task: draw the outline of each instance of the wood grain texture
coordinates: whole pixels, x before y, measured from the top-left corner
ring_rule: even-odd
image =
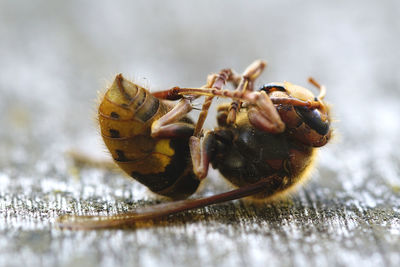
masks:
[[[399,1],[338,1],[332,5],[313,0],[307,4],[301,1],[255,1],[250,5],[243,1],[206,1],[185,5],[180,1],[170,1],[162,6],[156,1],[142,1],[87,4],[63,3],[42,0],[20,5],[11,1],[0,3],[0,131],[0,266],[309,266],[400,266],[400,128],[398,116],[400,109],[399,25],[398,21]],[[160,202],[142,186],[118,173],[101,168],[79,167],[72,162],[65,151],[74,148],[96,156],[105,155],[95,123],[92,119],[96,94],[115,73],[122,72],[128,76],[141,75],[150,78],[157,90],[178,86],[202,86],[207,74],[225,67],[233,67],[240,71],[256,58],[265,58],[269,64],[266,74],[261,77],[259,83],[286,80],[303,85],[310,74],[328,87],[326,100],[332,103],[335,131],[334,141],[320,151],[317,166],[309,182],[286,201],[260,204],[237,201],[174,215],[147,227],[116,230],[82,231],[59,230],[53,224],[60,214],[115,214]],[[215,171],[211,171],[206,183],[196,196],[203,196],[227,190],[227,186]],[[214,119],[206,122],[206,128],[216,124]]]
[[[368,192],[357,193],[358,199],[346,192],[321,187],[317,179],[301,190],[290,200],[272,204],[255,204],[239,201],[219,205],[171,216],[153,225],[122,230],[82,231],[64,231],[54,228],[53,222],[56,216],[66,212],[74,214],[114,214],[133,209],[139,206],[155,204],[140,185],[115,174],[94,169],[83,169],[80,181],[71,181],[54,177],[63,172],[54,170],[37,176],[44,177],[38,187],[19,177],[9,182],[7,190],[3,187],[0,195],[1,227],[1,248],[3,264],[19,266],[27,262],[42,265],[95,265],[106,266],[116,264],[142,266],[162,265],[167,266],[233,266],[262,266],[266,263],[281,266],[293,266],[325,265],[348,266],[361,263],[367,266],[395,266],[399,259],[400,213],[394,203],[398,203],[399,195],[386,189],[386,193],[393,194],[393,202],[370,205],[364,198],[371,200]],[[208,194],[225,188],[221,181],[214,179],[201,194]],[[116,181],[106,182],[111,175]]]

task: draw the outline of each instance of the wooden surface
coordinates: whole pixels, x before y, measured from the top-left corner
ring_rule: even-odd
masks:
[[[46,0],[30,3],[0,2],[0,142],[0,266],[346,266],[400,266],[400,155],[399,151],[400,77],[400,27],[398,16],[400,9],[398,1],[373,2],[374,1],[340,1],[330,4],[296,1],[255,1],[250,5],[240,1],[212,1],[190,4],[174,0],[160,7],[159,2],[148,1],[82,4],[67,2],[60,5]],[[118,71],[132,77],[147,77],[155,90],[175,86],[198,86],[203,84],[207,74],[225,67],[232,67],[241,72],[255,58],[265,58],[270,64],[258,83],[286,80],[303,85],[310,74],[328,87],[327,99],[332,105],[336,131],[334,141],[320,151],[317,166],[310,181],[288,200],[276,203],[251,203],[240,201],[218,205],[171,216],[156,224],[135,229],[88,231],[59,230],[53,224],[60,214],[115,214],[160,202],[143,187],[117,172],[96,168],[75,166],[65,151],[76,149],[97,157],[106,158],[93,117],[96,94]],[[211,171],[209,178],[196,196],[209,195],[229,189],[217,172]],[[209,120],[205,126],[211,128],[216,120]]]

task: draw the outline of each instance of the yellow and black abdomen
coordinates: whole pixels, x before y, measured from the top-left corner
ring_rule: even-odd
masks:
[[[117,75],[115,81],[105,94],[99,107],[98,113],[102,137],[114,160],[125,172],[146,186],[155,193],[175,199],[183,199],[194,193],[199,185],[199,181],[193,173],[188,142],[188,138],[160,139],[151,137],[151,126],[153,122],[168,112],[170,107],[152,95],[145,89],[125,79],[121,75]]]

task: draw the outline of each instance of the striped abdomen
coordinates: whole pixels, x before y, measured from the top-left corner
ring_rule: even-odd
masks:
[[[125,79],[121,75],[117,75],[115,81],[105,94],[99,107],[99,120],[102,137],[114,160],[124,171],[156,193],[176,199],[185,198],[190,195],[197,189],[199,182],[193,173],[188,144],[188,138],[160,139],[151,137],[151,126],[153,122],[168,112],[170,107],[152,95],[145,89]]]

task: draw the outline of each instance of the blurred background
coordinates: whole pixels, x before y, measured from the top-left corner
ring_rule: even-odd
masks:
[[[375,1],[299,1],[241,1],[237,0],[169,1],[0,1],[0,155],[0,266],[16,266],[29,262],[34,265],[84,265],[135,264],[145,267],[162,264],[202,266],[206,264],[258,266],[267,263],[285,266],[316,264],[336,266],[362,263],[366,266],[386,265],[397,266],[400,262],[398,251],[400,244],[400,138],[400,100],[400,2],[395,0]],[[331,103],[336,137],[330,145],[321,149],[318,168],[306,188],[298,191],[287,211],[279,204],[265,204],[265,215],[275,209],[282,219],[275,221],[258,215],[247,220],[234,217],[232,222],[213,220],[204,226],[201,218],[186,224],[133,231],[72,232],[55,230],[52,224],[57,216],[66,212],[92,214],[122,212],[155,199],[144,187],[120,174],[97,169],[78,170],[66,155],[66,151],[76,149],[100,158],[108,158],[99,136],[95,118],[97,95],[120,73],[146,84],[154,91],[176,86],[202,86],[208,74],[230,66],[241,73],[255,58],[268,60],[268,67],[256,84],[285,80],[308,87],[307,79],[310,75],[328,88],[326,100]],[[226,188],[216,172],[211,172],[210,183],[197,195],[206,195]],[[221,206],[228,209],[243,208],[243,203]],[[305,229],[308,214],[314,211],[316,216]],[[217,214],[219,208],[210,208],[199,212]],[[205,126],[212,129],[216,120],[210,119]]]

